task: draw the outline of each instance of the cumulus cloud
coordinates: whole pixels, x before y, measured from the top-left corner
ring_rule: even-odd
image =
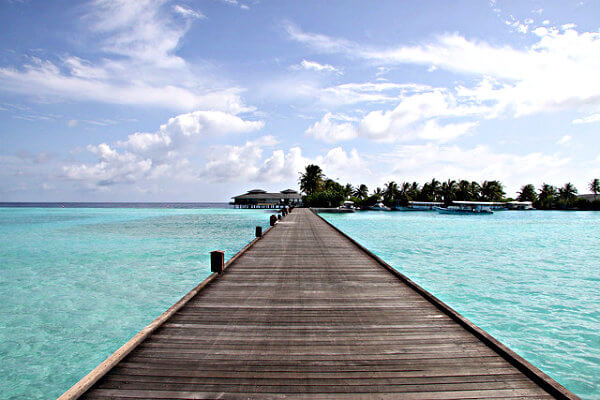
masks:
[[[314,123],[313,125],[306,129],[305,134],[328,143],[334,143],[352,139],[358,136],[357,129],[349,122],[340,123],[335,121],[340,119],[345,120],[349,119],[345,116],[337,116],[331,113],[326,113],[321,120]]]
[[[326,175],[335,179],[346,181],[359,178],[370,172],[367,164],[355,148],[348,152],[340,147],[332,148],[324,154],[312,158],[304,155],[301,148],[297,146],[292,147],[286,150],[274,148],[280,144],[273,136],[264,136],[256,140],[248,141],[242,145],[231,145],[213,146],[210,152],[209,159],[201,173],[201,177],[212,182],[271,182],[295,184],[300,173],[306,165],[313,163],[320,165]]]
[[[199,138],[245,133],[260,130],[265,124],[261,121],[243,120],[237,116],[218,111],[197,111],[173,117],[156,132],[139,132],[129,135],[126,140],[118,141],[112,146],[105,143],[87,146],[87,150],[96,155],[98,160],[94,163],[82,163],[63,166],[63,178],[80,182],[89,189],[119,184],[127,184],[146,179],[154,179],[162,177],[172,177],[180,179],[191,178],[194,174],[190,168],[190,163],[187,158]]]

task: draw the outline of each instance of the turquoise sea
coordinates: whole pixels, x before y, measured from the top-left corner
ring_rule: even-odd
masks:
[[[52,399],[57,397],[209,274],[209,250],[222,249],[230,257],[252,239],[255,225],[268,226],[268,211],[215,208],[0,208],[0,393],[2,398]],[[354,214],[321,214],[326,218],[570,389],[586,399],[600,399],[600,212],[501,212],[484,216],[456,216],[425,212],[358,212]]]
[[[520,211],[505,211],[487,215],[442,215],[435,212],[359,212],[352,214],[320,214],[393,266],[468,318],[569,389],[585,399],[600,399],[600,212]]]
[[[140,330],[210,274],[209,267],[209,251],[223,249],[228,259],[254,238],[255,225],[267,227],[269,215],[266,211],[224,209],[110,208],[0,208],[0,399],[55,399]]]

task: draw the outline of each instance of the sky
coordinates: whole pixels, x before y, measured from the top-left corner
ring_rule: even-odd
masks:
[[[588,193],[588,183],[600,174],[600,1],[531,0],[297,1],[277,0],[118,0],[68,1],[0,0],[0,201],[225,201],[254,187],[275,191],[298,187],[298,174],[308,164],[317,163],[328,177],[355,185],[366,183],[371,190],[391,180],[424,182],[431,179],[501,180],[509,196],[527,183],[575,184],[580,193]]]

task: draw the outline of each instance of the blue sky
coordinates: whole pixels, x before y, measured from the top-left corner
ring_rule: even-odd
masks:
[[[437,179],[501,179],[510,195],[525,183],[562,185],[569,180],[587,194],[587,183],[600,175],[600,62],[599,3],[590,1],[311,1],[205,0],[201,1],[133,0],[60,1],[0,0],[0,201],[221,201],[253,187],[277,190],[297,186],[298,173],[308,163],[318,163],[329,177],[354,184],[366,183],[372,189],[387,182]]]

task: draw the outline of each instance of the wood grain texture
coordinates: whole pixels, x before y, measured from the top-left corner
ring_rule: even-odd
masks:
[[[235,258],[222,275],[208,283],[100,378],[82,397],[88,399],[180,398],[185,399],[215,398],[234,399],[260,398],[381,399],[487,399],[578,398],[562,387],[563,392],[549,392],[493,346],[413,287],[400,279],[354,242],[307,209],[295,209],[250,248]]]

